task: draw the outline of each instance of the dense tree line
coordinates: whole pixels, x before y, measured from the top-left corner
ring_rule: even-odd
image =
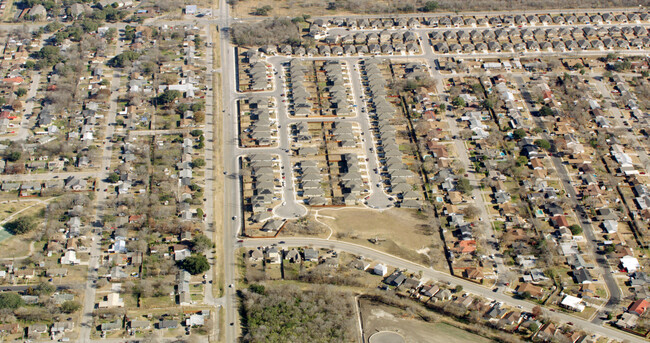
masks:
[[[300,32],[298,26],[289,19],[282,19],[276,18],[254,23],[245,23],[233,25],[232,32],[234,43],[244,46],[258,46],[270,44],[296,44],[300,43]]]
[[[573,8],[634,7],[640,3],[634,0],[591,0],[583,1],[571,0],[567,1],[555,0],[523,0],[519,1],[503,0],[480,0],[468,1],[446,0],[411,0],[389,1],[363,0],[336,0],[332,1],[312,0],[294,0],[287,3],[288,7],[301,7],[307,9],[314,9],[311,13],[316,13],[326,9],[332,11],[344,11],[353,13],[364,14],[407,13],[442,11],[468,11],[491,10],[523,10],[540,9]],[[236,6],[237,2],[247,2],[251,0],[228,0]]]
[[[355,315],[351,295],[335,291],[331,286],[318,286],[309,290],[303,291],[296,287],[287,285],[262,287],[254,284],[250,289],[243,291],[246,332],[243,342],[346,342],[353,339],[353,335]]]

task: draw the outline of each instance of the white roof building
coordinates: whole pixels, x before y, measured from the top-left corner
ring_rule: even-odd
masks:
[[[638,260],[632,256],[626,255],[628,256],[621,257],[620,262],[623,268],[627,270],[628,273],[632,273],[639,269],[640,265]]]
[[[374,268],[373,270],[374,274],[378,275],[385,276],[388,272],[387,266],[386,266],[382,264],[377,264]]]
[[[582,312],[585,308],[585,306],[586,305],[582,304],[582,299],[574,296],[568,295],[567,294],[563,300],[562,299],[561,306],[578,312]]]

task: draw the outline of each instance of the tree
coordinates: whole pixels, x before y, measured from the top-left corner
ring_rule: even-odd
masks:
[[[474,218],[479,215],[480,211],[479,210],[476,206],[472,205],[469,205],[463,209],[462,212],[466,217],[470,218]]]
[[[577,224],[574,224],[569,227],[569,228],[573,235],[577,235],[581,234],[583,230],[582,230],[581,226]]]
[[[205,103],[203,102],[196,102],[191,105],[190,108],[193,112],[197,112],[202,111],[205,109]]]
[[[25,216],[17,219],[6,224],[5,225],[5,229],[12,234],[16,235],[26,233],[31,231],[36,228],[36,223],[33,217]]]
[[[192,168],[200,168],[204,166],[206,164],[204,159],[199,158],[194,160],[191,163]]]
[[[249,290],[254,293],[261,294],[259,295],[264,295],[265,293],[265,286],[260,284],[253,284],[249,286]]]
[[[181,261],[180,266],[191,274],[194,275],[201,274],[205,272],[210,268],[209,264],[205,255],[201,254],[195,254],[188,257]]]
[[[534,141],[535,145],[536,145],[541,148],[548,151],[551,149],[551,144],[548,140],[544,139],[539,139]]]
[[[15,92],[15,93],[17,97],[21,97],[27,94],[27,89],[23,88],[18,88]]]
[[[463,286],[461,285],[456,285],[454,289],[455,293],[459,293],[463,291]]]
[[[547,105],[543,105],[540,109],[539,111],[539,115],[542,116],[552,116],[554,113],[552,109],[548,106]]]
[[[486,110],[492,110],[494,107],[494,101],[486,98],[481,103],[481,107]]]
[[[531,293],[527,291],[524,292],[520,294],[521,298],[526,299],[530,299],[531,297]]]
[[[198,234],[193,237],[191,244],[192,244],[192,251],[197,252],[201,253],[213,247],[214,247],[214,243],[206,236],[202,234]]]
[[[531,313],[532,313],[535,318],[539,318],[543,313],[543,309],[538,305],[537,305],[535,306],[534,306]]]
[[[429,1],[427,2],[426,2],[422,9],[425,12],[433,12],[437,10],[439,6],[437,2],[435,1]]]
[[[514,129],[512,136],[515,140],[519,140],[527,136],[527,134],[525,130],[523,129],[516,129],[515,131]]]
[[[108,65],[115,68],[122,68],[126,66],[130,65],[130,63],[134,61],[140,57],[140,54],[134,51],[125,51],[118,55],[117,55],[110,60],[109,59]]]
[[[109,175],[107,179],[112,183],[115,183],[119,181],[120,179],[120,177],[117,173],[113,172],[110,174]]]
[[[81,304],[79,302],[75,301],[65,301],[61,306],[61,311],[67,314],[69,314],[73,313],[77,311],[81,308]]]
[[[203,123],[205,119],[205,114],[202,112],[198,112],[194,114],[194,121],[197,123]]]
[[[272,9],[272,7],[268,5],[266,5],[262,7],[255,8],[252,14],[258,16],[267,16],[268,14]]]
[[[461,107],[465,107],[466,105],[466,103],[464,99],[459,96],[458,96],[454,98],[453,97],[452,104],[453,106],[458,108]]]
[[[195,130],[190,131],[190,135],[192,135],[194,137],[198,137],[202,135],[203,135],[203,131],[198,129],[193,129]]]
[[[472,191],[472,187],[469,180],[467,178],[461,177],[458,181],[456,186],[457,190],[465,194],[467,194],[471,192]]]
[[[6,159],[11,162],[15,162],[19,160],[21,157],[21,152],[19,151],[11,151],[6,155]]]
[[[37,286],[36,290],[36,294],[43,295],[50,295],[56,291],[56,286],[50,283],[46,282],[42,282]]]
[[[16,309],[24,305],[24,302],[21,297],[16,293],[10,292],[6,292],[4,293],[0,293],[0,309]]]
[[[161,94],[157,97],[157,101],[162,104],[165,105],[174,102],[176,99],[181,97],[181,92],[177,90],[171,90],[167,89]]]

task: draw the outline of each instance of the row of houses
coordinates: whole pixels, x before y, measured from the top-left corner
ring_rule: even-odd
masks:
[[[494,52],[515,52],[538,51],[556,51],[560,52],[582,50],[628,49],[635,48],[640,49],[650,47],[650,38],[644,37],[643,39],[639,38],[628,41],[624,39],[615,40],[608,38],[602,40],[593,40],[591,41],[582,39],[577,41],[571,40],[564,41],[542,42],[531,41],[515,43],[508,42],[500,43],[496,41],[491,41],[486,43],[482,42],[477,44],[467,43],[463,44],[457,43],[448,44],[447,42],[439,42],[434,45],[436,52],[443,54],[451,53]]]
[[[287,85],[289,89],[289,98],[292,109],[291,113],[296,116],[300,116],[304,117],[309,116],[312,112],[312,104],[309,93],[305,85],[305,80],[307,69],[298,59],[292,59],[289,63],[288,69],[289,75],[287,82]]]
[[[342,62],[338,61],[327,61],[323,67],[324,71],[325,71],[327,80],[326,85],[329,96],[328,100],[330,108],[332,114],[339,116],[351,114],[350,97],[351,97],[348,91],[349,78],[344,75],[343,66]]]
[[[375,132],[379,158],[383,166],[382,175],[390,186],[390,191],[401,199],[400,206],[406,208],[420,208],[419,198],[407,180],[415,176],[402,161],[402,154],[396,141],[396,127],[390,123],[397,113],[396,109],[387,99],[387,83],[381,72],[379,65],[380,61],[373,59],[363,60],[363,68],[364,72],[363,79],[365,89],[368,96],[368,104],[373,109],[368,111],[373,120],[373,128]]]
[[[540,42],[545,41],[550,41],[554,39],[572,39],[576,40],[585,39],[591,40],[596,39],[615,38],[613,39],[624,38],[632,39],[636,37],[641,38],[648,36],[648,30],[642,26],[628,26],[620,27],[616,26],[608,27],[593,27],[589,26],[585,27],[575,26],[577,27],[543,28],[512,28],[484,29],[433,31],[429,33],[430,39],[434,41],[470,41],[476,43],[482,42],[497,41],[536,40]]]
[[[248,100],[249,113],[251,124],[245,131],[248,133],[248,137],[254,142],[256,146],[267,146],[271,145],[273,140],[271,126],[273,122],[271,119],[271,111],[268,98],[262,97],[256,97]]]
[[[606,12],[600,14],[568,13],[555,15],[545,14],[514,15],[504,14],[498,14],[486,16],[474,16],[466,15],[446,16],[442,15],[438,16],[387,18],[346,18],[316,19],[311,22],[311,26],[322,29],[327,29],[331,27],[346,27],[352,29],[368,30],[430,27],[479,27],[528,26],[549,25],[553,24],[560,25],[585,24],[637,23],[650,21],[650,15],[646,12],[617,13],[611,12]]]
[[[323,180],[317,161],[313,160],[304,160],[299,162],[298,170],[299,174],[298,180],[301,192],[298,194],[304,197],[307,204],[313,206],[319,206],[326,205],[328,202],[324,196],[324,192],[321,184]]]
[[[358,198],[364,190],[364,184],[360,170],[358,158],[356,154],[350,153],[341,155],[341,161],[339,164],[340,178],[340,185],[343,195],[343,203],[346,205],[355,205]]]
[[[274,163],[272,155],[261,153],[259,154],[253,154],[248,156],[249,166],[251,170],[251,175],[253,179],[253,194],[251,201],[252,213],[257,214],[271,211],[271,205],[276,198],[275,194],[276,188],[274,170]],[[269,218],[261,218],[263,215],[259,215],[258,221],[261,222]]]
[[[246,73],[249,79],[248,89],[252,91],[262,91],[270,89],[272,87],[271,78],[269,74],[268,66],[266,62],[262,61],[258,61],[253,63],[246,69]]]
[[[18,191],[22,197],[46,190],[64,190],[81,191],[88,190],[91,186],[86,179],[80,178],[75,176],[71,176],[65,179],[56,179],[39,182],[41,181],[23,182],[3,182],[0,186],[0,191],[7,192]]]

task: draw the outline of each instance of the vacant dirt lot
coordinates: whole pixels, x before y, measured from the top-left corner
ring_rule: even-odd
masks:
[[[333,233],[332,238],[352,242],[363,245],[421,263],[426,264],[432,263],[435,269],[446,270],[443,247],[437,228],[425,228],[429,223],[428,218],[418,215],[415,211],[395,208],[380,212],[374,210],[357,208],[345,208],[341,209],[321,209],[318,213],[318,219],[332,229]],[[378,244],[374,244],[369,240],[378,239]]]
[[[491,340],[465,331],[445,323],[429,323],[418,320],[408,315],[404,311],[388,306],[375,304],[365,300],[360,300],[360,309],[362,316],[365,341],[375,332],[384,331],[391,331],[396,332],[403,336],[406,343],[424,342],[435,343],[463,343],[467,342],[480,343],[486,343],[491,342]]]

